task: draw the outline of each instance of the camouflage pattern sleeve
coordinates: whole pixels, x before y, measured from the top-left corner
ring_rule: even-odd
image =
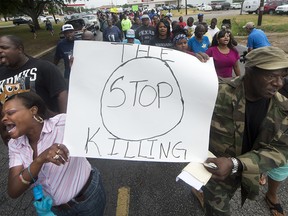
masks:
[[[238,77],[231,80],[220,80],[219,85],[219,90],[217,99],[211,124],[209,150],[218,157],[222,156],[227,157],[236,157],[241,160],[243,165],[242,180],[242,193],[244,200],[247,198],[253,199],[259,192],[259,177],[261,173],[282,165],[286,163],[288,156],[288,100],[278,93],[271,99],[268,112],[261,126],[260,132],[253,145],[253,150],[242,155],[243,138],[245,122],[245,99],[243,81],[242,77]]]

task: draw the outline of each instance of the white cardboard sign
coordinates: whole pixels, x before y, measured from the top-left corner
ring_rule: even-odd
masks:
[[[69,148],[71,156],[79,156],[109,159],[178,162],[202,162],[207,158],[210,124],[218,87],[218,82],[212,59],[207,63],[202,63],[193,56],[171,49],[143,45],[125,44],[114,44],[106,42],[86,41],[76,41],[74,47],[74,60],[70,78],[68,107],[64,143]]]

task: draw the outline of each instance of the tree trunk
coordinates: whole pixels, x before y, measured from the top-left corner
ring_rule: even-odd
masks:
[[[35,30],[37,30],[41,29],[38,18],[36,17],[31,17],[35,28]]]
[[[39,22],[38,17],[36,13],[34,13],[30,15],[32,19],[35,29],[36,30],[42,29],[41,28]]]

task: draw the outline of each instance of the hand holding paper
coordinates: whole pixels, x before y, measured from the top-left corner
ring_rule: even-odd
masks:
[[[180,179],[182,180],[193,187],[198,190],[200,190],[203,185],[207,185],[206,184],[212,176],[212,172],[211,174],[204,166],[203,163],[191,162],[182,170],[182,172],[176,177],[176,181],[178,181]],[[205,162],[209,163],[211,159],[215,159],[215,157],[211,152],[207,152],[209,157]],[[212,168],[208,169],[211,170],[211,169]]]
[[[217,169],[213,168],[210,168],[206,166],[204,167],[212,174],[212,178],[215,179],[219,180],[223,180],[228,176],[231,174],[231,169],[232,171],[233,164],[230,158],[222,157],[218,158],[209,158],[204,162],[209,163],[214,163],[217,167]]]

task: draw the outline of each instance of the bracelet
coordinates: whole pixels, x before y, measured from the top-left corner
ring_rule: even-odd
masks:
[[[32,184],[30,182],[25,180],[23,177],[22,172],[23,174],[23,169],[19,175],[19,177],[22,183],[28,185]]]
[[[32,164],[30,164],[27,169],[30,176],[34,184],[36,181],[33,177],[30,170],[30,165]]]
[[[233,157],[230,158],[233,164],[233,169],[232,167],[231,175],[232,175],[238,172],[239,164],[237,159]]]

